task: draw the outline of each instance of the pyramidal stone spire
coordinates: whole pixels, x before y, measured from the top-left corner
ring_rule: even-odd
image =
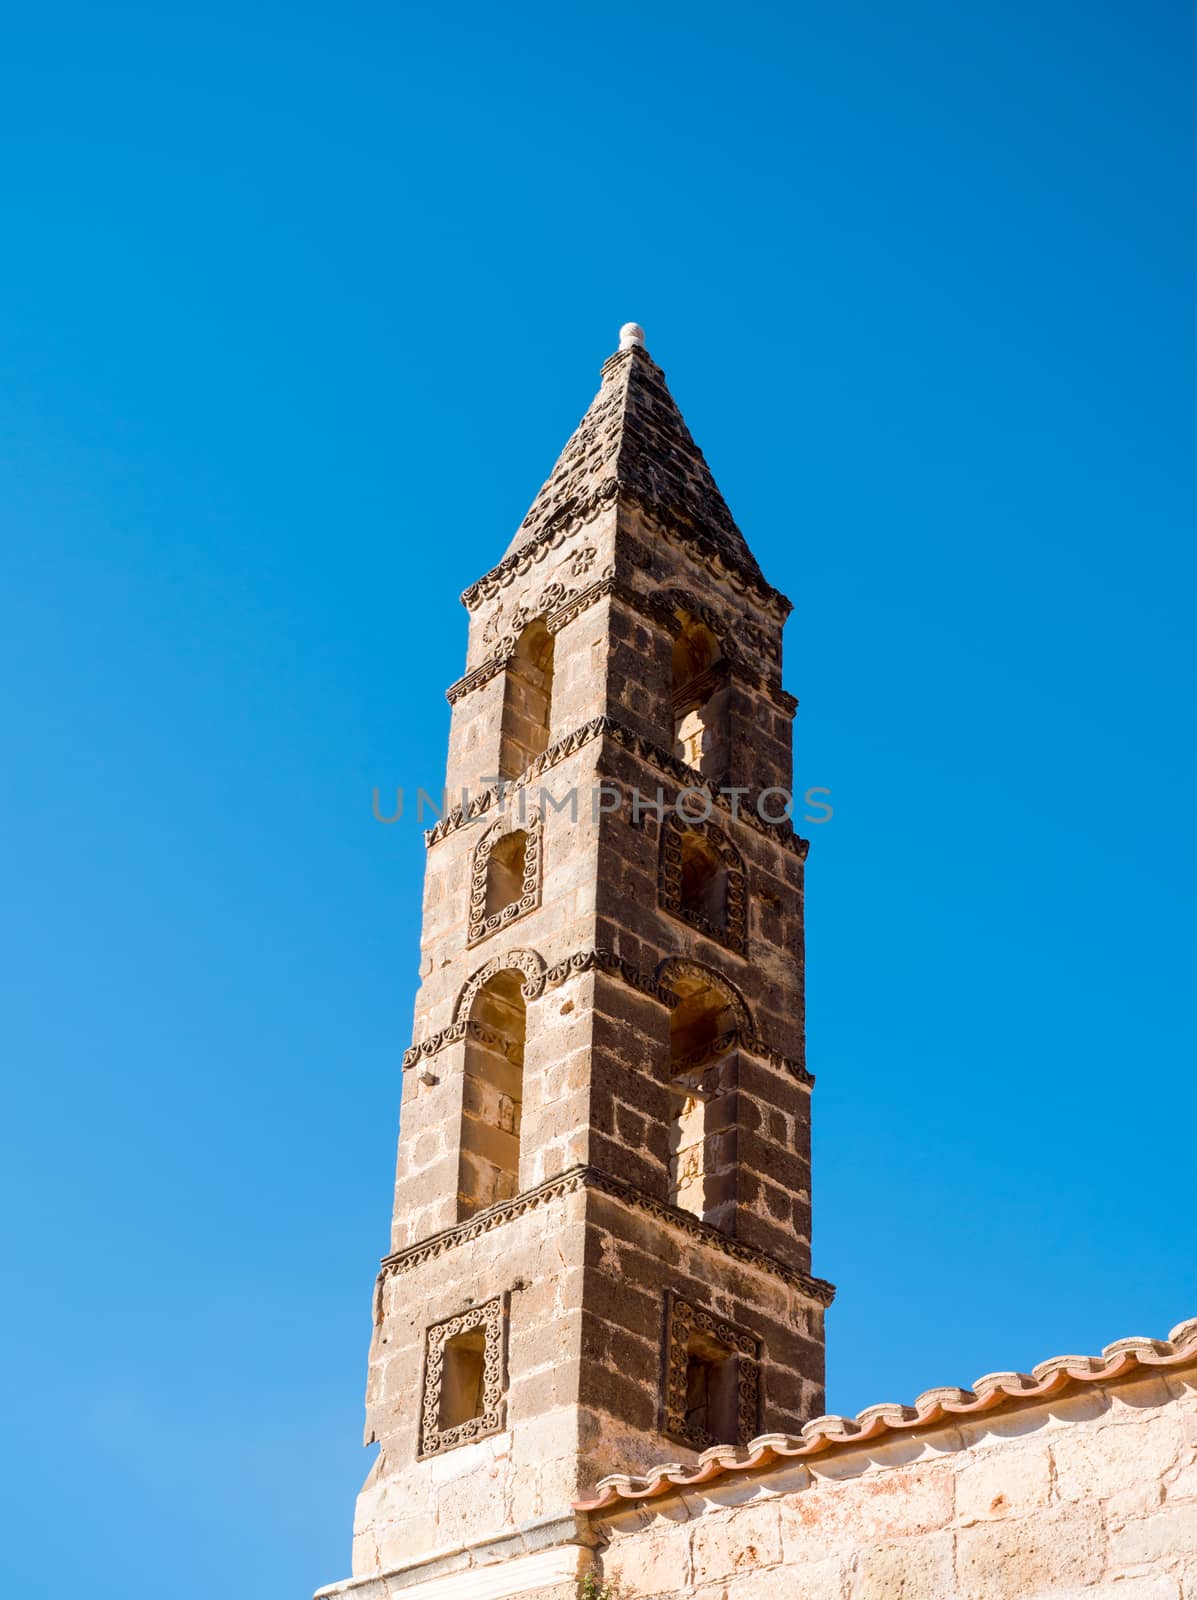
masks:
[[[723,561],[759,584],[763,576],[666,384],[664,375],[646,351],[643,330],[633,322],[621,327],[619,349],[603,364],[601,387],[535,499],[504,557],[510,559],[562,521],[585,520],[604,504],[616,500],[637,504],[646,514],[714,551]]]

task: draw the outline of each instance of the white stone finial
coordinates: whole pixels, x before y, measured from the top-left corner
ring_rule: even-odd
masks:
[[[619,347],[621,351],[637,347],[644,348],[645,340],[644,330],[637,324],[633,322],[627,322],[620,328],[619,337]]]

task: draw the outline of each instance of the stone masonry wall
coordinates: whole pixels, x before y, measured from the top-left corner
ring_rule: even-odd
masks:
[[[599,1568],[614,1600],[893,1600],[1197,1600],[1197,1367],[1081,1391],[995,1416],[882,1437],[871,1446],[843,1449],[753,1474],[739,1473],[592,1519],[601,1542]]]

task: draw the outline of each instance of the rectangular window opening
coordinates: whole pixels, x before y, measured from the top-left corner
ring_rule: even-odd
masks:
[[[484,1411],[485,1331],[481,1325],[448,1338],[444,1344],[438,1422],[438,1429],[443,1432],[482,1416]]]
[[[734,1444],[738,1442],[739,1424],[739,1399],[736,1355],[718,1342],[695,1330],[687,1341],[685,1413],[686,1428],[719,1444]]]

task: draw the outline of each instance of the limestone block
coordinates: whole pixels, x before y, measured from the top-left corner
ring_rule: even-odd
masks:
[[[1135,1489],[1148,1479],[1158,1481],[1178,1460],[1183,1446],[1180,1419],[1166,1410],[1139,1420],[1112,1420],[1094,1427],[1080,1427],[1054,1435],[1051,1443],[1059,1499],[1077,1501],[1104,1497],[1129,1489]]]
[[[875,1472],[833,1483],[819,1483],[781,1503],[781,1528],[787,1562],[797,1562],[843,1544],[855,1547],[878,1544],[908,1535],[930,1532],[951,1524],[953,1507],[953,1480],[950,1472],[936,1463],[922,1468]]]
[[[737,1509],[729,1515],[708,1516],[693,1524],[692,1553],[694,1582],[709,1582],[738,1573],[779,1564],[782,1554],[778,1503],[764,1502]]]
[[[960,1529],[957,1535],[957,1581],[960,1600],[1024,1600],[1055,1588],[1095,1583],[1104,1569],[1105,1540],[1099,1512],[1095,1506],[1068,1506],[1035,1515],[979,1524]]]
[[[857,1560],[856,1577],[850,1592],[851,1600],[955,1600],[955,1589],[952,1535],[946,1531],[920,1538],[908,1538],[892,1544],[867,1548],[861,1551]]]
[[[836,1555],[803,1563],[800,1568],[777,1568],[737,1576],[729,1580],[725,1589],[726,1600],[847,1600],[849,1593],[849,1560],[847,1556]]]
[[[413,1551],[422,1552],[434,1549],[441,1542],[435,1512],[428,1510],[414,1516],[409,1515],[392,1521],[381,1522],[376,1525],[373,1541],[374,1565],[384,1570],[401,1565],[410,1559]]]
[[[1108,1527],[1113,1527],[1123,1522],[1148,1515],[1162,1503],[1164,1492],[1162,1482],[1153,1478],[1146,1478],[1139,1485],[1118,1491],[1103,1501],[1103,1512]]]
[[[1109,1584],[1109,1600],[1181,1600],[1180,1580],[1176,1577],[1162,1573],[1147,1576],[1116,1578]]]
[[[1145,1517],[1132,1520],[1110,1530],[1109,1554],[1111,1565],[1118,1566],[1167,1562],[1183,1556],[1197,1556],[1197,1502],[1177,1502]]]
[[[1168,1500],[1178,1500],[1197,1498],[1197,1462],[1183,1466],[1167,1483],[1164,1492]]]
[[[646,1535],[614,1541],[603,1554],[601,1564],[603,1580],[614,1588],[617,1594],[637,1598],[686,1592],[692,1581],[689,1526],[683,1525]]]
[[[956,1480],[956,1518],[963,1523],[992,1520],[1021,1514],[1048,1502],[1051,1483],[1051,1460],[1046,1446],[1012,1446],[1005,1450],[982,1452],[959,1473]]]

